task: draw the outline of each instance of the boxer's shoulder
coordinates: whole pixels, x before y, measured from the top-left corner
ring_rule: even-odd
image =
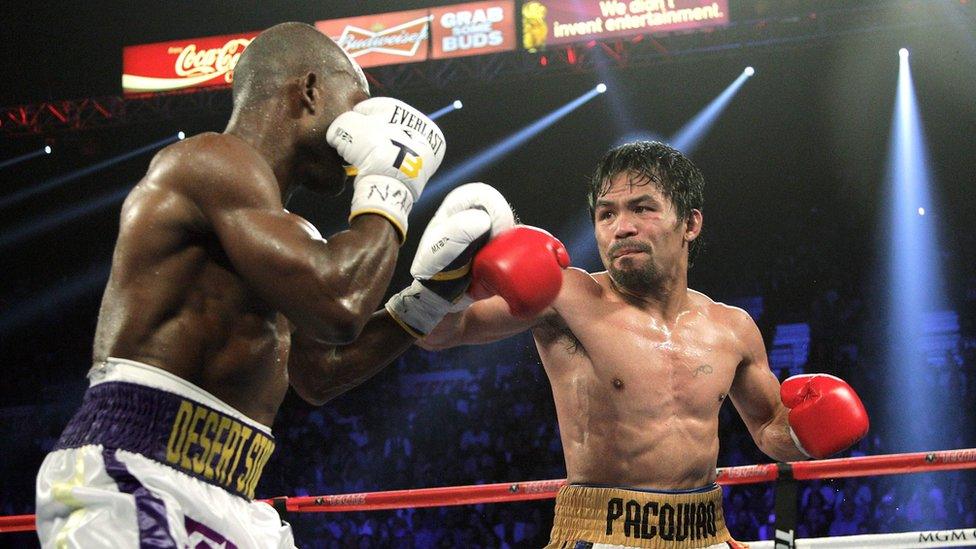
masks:
[[[598,273],[592,274],[582,269],[574,267],[569,267],[563,270],[562,288],[552,306],[559,314],[579,314],[581,309],[591,308],[594,301],[602,299],[605,292],[604,282],[600,280],[601,275],[605,277],[607,273]]]
[[[695,309],[719,322],[737,323],[749,318],[751,318],[745,310],[713,299],[707,295],[694,289],[688,288],[687,293],[690,306]]]
[[[242,140],[231,135],[208,132],[191,137],[166,147],[155,156],[141,185],[176,191],[204,204],[219,203],[235,197],[262,201],[280,202],[279,189],[272,169],[263,157],[252,147]]]
[[[755,321],[748,312],[741,308],[716,301],[699,292],[689,289],[689,295],[694,306],[699,307],[705,316],[711,320],[711,324],[717,329],[728,332],[734,340],[749,348],[754,344],[757,336],[761,342],[761,336]]]

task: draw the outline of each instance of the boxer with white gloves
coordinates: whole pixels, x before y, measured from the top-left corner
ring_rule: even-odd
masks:
[[[98,321],[90,383],[82,405],[42,465],[37,477],[37,528],[42,546],[86,548],[219,546],[260,549],[295,546],[290,528],[269,505],[254,500],[256,488],[275,445],[270,426],[291,382],[302,395],[334,380],[288,375],[288,370],[302,372],[316,356],[302,342],[323,346],[354,342],[386,293],[406,230],[408,211],[442,160],[445,145],[438,129],[410,106],[387,98],[370,99],[364,73],[337,44],[310,25],[285,22],[262,33],[249,44],[236,65],[233,92],[234,109],[225,132],[196,135],[159,151],[123,205],[119,235]],[[344,188],[349,162],[359,169],[349,229],[324,240],[309,222],[283,208],[288,196],[298,186],[333,195]]]

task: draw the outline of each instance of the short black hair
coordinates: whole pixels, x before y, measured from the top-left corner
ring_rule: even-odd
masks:
[[[609,191],[613,178],[621,173],[630,172],[633,176],[631,183],[635,185],[654,184],[674,206],[679,221],[685,221],[694,209],[703,211],[704,198],[703,194],[705,182],[702,173],[691,161],[679,151],[662,142],[641,140],[620,145],[608,151],[601,160],[589,182],[588,203],[591,221],[595,221],[595,206],[598,199]],[[703,247],[703,241],[700,236],[689,245],[689,266],[691,266]]]

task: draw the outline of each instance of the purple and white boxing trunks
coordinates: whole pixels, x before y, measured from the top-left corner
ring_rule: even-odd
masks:
[[[263,469],[275,446],[271,431],[188,381],[155,367],[132,361],[114,358],[93,368],[89,374],[91,382],[82,406],[66,428],[54,450],[45,458],[37,477],[37,531],[43,547],[113,548],[122,547],[185,548],[254,548],[295,547],[291,529],[270,505],[251,500]]]

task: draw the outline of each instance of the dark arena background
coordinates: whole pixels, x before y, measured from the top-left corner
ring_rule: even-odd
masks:
[[[773,540],[782,528],[779,547],[791,547],[794,539],[916,532],[910,541],[873,542],[875,547],[976,545],[975,453],[976,401],[976,89],[976,4],[970,0],[728,0],[721,2],[500,1],[465,8],[435,0],[331,2],[25,2],[5,1],[0,102],[0,365],[0,516],[33,514],[36,471],[84,395],[100,298],[107,280],[122,198],[143,175],[154,152],[183,136],[224,129],[232,105],[225,75],[203,85],[158,91],[121,87],[124,48],[165,42],[163,66],[196,38],[219,37],[217,45],[284,21],[314,22],[375,15],[367,35],[384,36],[401,10],[455,9],[484,18],[457,43],[452,58],[438,40],[450,27],[436,13],[415,52],[391,54],[365,69],[374,96],[395,96],[438,118],[447,140],[447,157],[411,216],[411,227],[425,226],[445,190],[469,181],[485,181],[502,191],[524,223],[548,229],[566,244],[577,267],[602,271],[585,202],[587,180],[606,149],[634,139],[661,139],[685,152],[705,174],[704,251],[690,271],[689,287],[749,312],[762,330],[773,371],[781,380],[798,373],[825,372],[844,377],[860,393],[873,422],[867,438],[835,458],[853,458],[851,466],[814,480],[727,484],[725,508],[730,531],[738,541]],[[317,409],[289,393],[273,427],[278,446],[257,489],[258,497],[313,496],[502,483],[510,484],[566,478],[550,387],[529,334],[493,344],[435,353],[414,348],[366,383]],[[543,547],[552,525],[554,491],[538,500],[319,513],[287,511],[299,547]],[[581,21],[600,17],[602,8],[651,11],[691,5],[722,12],[683,28],[603,30],[549,26],[547,41],[532,41],[533,9],[579,9]],[[720,468],[767,463],[728,401],[720,420]],[[332,198],[299,191],[287,207],[313,222],[326,237],[345,228],[350,195]],[[958,463],[958,470],[907,473],[912,465],[852,474],[860,457],[920,453],[927,464]],[[389,295],[406,285],[420,229],[402,247]],[[36,533],[0,527],[0,547],[35,547]],[[183,69],[227,71],[203,58]]]

